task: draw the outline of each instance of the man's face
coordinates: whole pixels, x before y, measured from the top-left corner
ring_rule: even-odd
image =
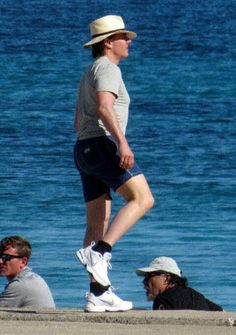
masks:
[[[126,33],[120,33],[116,34],[107,38],[105,42],[108,48],[111,52],[112,53],[112,57],[114,60],[119,62],[122,58],[127,58],[129,54],[129,45],[130,45],[132,41],[131,41]]]
[[[22,271],[22,269],[26,266],[27,262],[27,258],[25,257],[16,258],[12,258],[8,260],[4,260],[4,256],[3,256],[1,257],[0,258],[0,276],[6,276],[8,280],[9,281],[13,279],[18,273]],[[9,246],[5,249],[0,251],[0,257],[2,253],[4,255],[18,256],[20,256],[19,255],[16,249],[10,246]]]
[[[168,286],[168,282],[169,282],[168,278],[168,274],[160,274],[148,273],[147,275],[146,273],[144,280],[143,279],[144,288],[146,291],[147,300],[154,300],[157,295],[165,291]]]

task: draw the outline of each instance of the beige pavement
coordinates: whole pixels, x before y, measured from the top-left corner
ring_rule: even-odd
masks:
[[[36,310],[32,309],[9,309],[0,308],[0,334],[9,335],[17,334],[31,335],[75,335],[96,335],[105,334],[118,335],[160,334],[171,335],[217,335],[221,334],[227,335],[232,334],[236,335],[236,312],[208,312],[186,311],[153,311],[133,310],[128,312],[118,313],[85,313],[79,309]]]

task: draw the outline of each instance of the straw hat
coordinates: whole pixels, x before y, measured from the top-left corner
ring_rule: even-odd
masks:
[[[93,21],[90,25],[90,31],[92,38],[92,40],[91,40],[85,44],[84,45],[85,48],[91,47],[92,45],[104,40],[108,37],[115,34],[120,33],[126,33],[127,35],[131,40],[137,37],[137,35],[135,32],[129,31],[125,29],[125,25],[123,20],[122,17],[113,15],[108,15]]]

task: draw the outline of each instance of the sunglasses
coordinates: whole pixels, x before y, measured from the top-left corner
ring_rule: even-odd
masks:
[[[152,277],[156,276],[160,276],[166,273],[160,272],[151,272],[149,273],[145,273],[144,279],[145,281],[149,281]]]
[[[22,256],[10,255],[11,254],[0,253],[0,260],[1,258],[3,262],[6,262],[11,260],[15,258],[22,258]]]

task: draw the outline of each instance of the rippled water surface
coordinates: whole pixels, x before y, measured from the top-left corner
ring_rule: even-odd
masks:
[[[155,207],[125,236],[115,246],[113,252],[113,268],[110,275],[113,285],[121,297],[132,300],[137,308],[151,308],[151,304],[146,301],[140,278],[135,275],[134,270],[149,263],[154,257],[162,255],[174,257],[192,286],[228,310],[236,310],[235,228],[236,210],[236,123],[235,118],[236,96],[235,79],[236,57],[235,2],[228,0],[204,1],[176,0],[156,1],[144,0],[112,2],[108,1],[22,0],[2,0],[0,5],[1,21],[0,35],[1,98],[0,141],[1,146],[0,175],[0,237],[15,234],[23,235],[31,241],[33,247],[32,268],[46,279],[52,290],[58,307],[83,307],[85,293],[88,289],[88,277],[73,254],[82,244],[85,227],[85,212],[79,176],[74,166],[72,153],[75,136],[72,125],[77,86],[82,72],[91,59],[89,50],[83,50],[82,45],[89,40],[88,25],[94,18],[109,14],[118,14],[123,16],[129,28],[137,32],[139,37],[130,47],[130,57],[120,64],[131,99],[130,117],[127,134],[137,160],[148,180],[156,200]],[[114,195],[113,214],[122,204],[121,200]],[[6,279],[0,278],[2,289]]]

